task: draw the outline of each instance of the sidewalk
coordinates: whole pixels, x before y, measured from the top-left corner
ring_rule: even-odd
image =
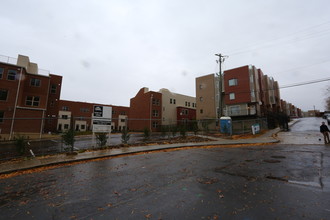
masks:
[[[182,148],[187,147],[202,146],[223,145],[246,144],[273,143],[280,142],[274,138],[274,135],[281,131],[279,128],[268,131],[264,134],[255,138],[245,139],[235,139],[237,140],[210,137],[208,136],[209,139],[213,139],[213,141],[196,143],[183,143],[163,145],[139,146],[121,148],[117,149],[112,149],[100,150],[89,152],[78,153],[77,155],[71,155],[61,154],[49,156],[41,157],[36,157],[28,160],[20,161],[11,161],[0,164],[0,175],[18,171],[27,170],[29,169],[58,164],[87,160],[114,156],[132,154],[132,153],[147,152],[168,149]],[[289,124],[290,126],[298,121],[294,121]]]

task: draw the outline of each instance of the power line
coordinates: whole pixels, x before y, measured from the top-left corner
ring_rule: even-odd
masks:
[[[320,27],[325,25],[330,24],[330,21],[329,21],[317,25],[306,28],[296,32],[294,32],[285,36],[283,36],[275,38],[262,42],[257,42],[246,47],[245,48],[233,50],[233,52],[229,54],[232,55],[236,55],[245,53],[253,51],[264,48],[276,46],[278,44],[275,44],[271,42],[282,40],[286,41],[285,44],[299,42],[297,41],[307,40],[315,37],[319,37],[330,33],[330,29],[328,28],[322,30],[310,32],[306,32],[306,31]],[[294,37],[294,36],[300,33],[305,33],[300,36],[299,36]],[[290,37],[290,38],[291,39],[284,39],[287,38]],[[257,47],[255,48],[250,48],[252,47]],[[271,44],[272,45],[267,45],[267,44]],[[294,38],[291,38],[293,36]]]
[[[323,78],[325,79],[320,79],[314,80],[307,82],[297,83],[290,85],[283,86],[279,87],[280,89],[293,87],[305,85],[317,83],[321,82],[330,81],[330,78]]]

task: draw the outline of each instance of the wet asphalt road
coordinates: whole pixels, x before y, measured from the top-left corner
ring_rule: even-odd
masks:
[[[318,144],[282,144],[229,148],[201,148],[127,156],[61,167],[0,180],[0,219],[242,219],[246,220],[255,219],[330,219],[330,146]],[[295,135],[293,127],[291,136]]]

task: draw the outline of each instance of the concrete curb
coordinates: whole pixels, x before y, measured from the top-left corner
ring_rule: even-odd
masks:
[[[133,154],[145,152],[145,153],[162,150],[177,149],[181,148],[196,147],[212,146],[221,145],[236,145],[259,144],[266,144],[279,143],[280,141],[275,137],[281,130],[277,128],[270,131],[272,134],[267,137],[259,137],[248,139],[244,139],[230,140],[218,138],[209,138],[214,140],[209,142],[191,143],[172,144],[162,145],[140,146],[135,147],[131,147],[115,149],[110,149],[88,152],[81,153],[76,156],[79,158],[69,158],[74,156],[70,156],[62,154],[51,156],[48,158],[37,157],[32,159],[31,160],[0,164],[0,175],[1,175],[43,167],[56,165],[61,164],[66,164],[71,163],[105,158],[109,158],[122,155],[133,155]],[[300,120],[295,120],[289,123],[289,127],[298,122]],[[8,168],[9,165],[12,168]]]
[[[10,165],[9,163],[0,164],[0,175],[7,174],[15,172],[38,168],[48,166],[52,166],[60,164],[64,164],[68,163],[86,161],[95,159],[108,158],[123,155],[131,155],[136,153],[149,152],[164,150],[184,148],[193,147],[214,146],[219,145],[237,145],[244,144],[242,145],[253,144],[257,144],[278,143],[279,141],[275,139],[266,141],[267,140],[258,140],[258,138],[253,139],[239,139],[243,141],[233,141],[231,140],[227,142],[219,141],[215,141],[196,143],[171,144],[165,145],[140,146],[136,147],[132,147],[117,149],[110,149],[91,152],[87,152],[86,154],[90,154],[84,157],[84,153],[78,154],[78,158],[68,158],[71,157],[76,157],[74,156],[60,155],[52,156],[48,158],[37,157],[27,161],[14,162]],[[10,168],[5,166],[13,166]],[[52,159],[54,161],[48,161]]]

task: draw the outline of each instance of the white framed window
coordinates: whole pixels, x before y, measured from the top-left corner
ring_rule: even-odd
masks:
[[[15,80],[16,79],[17,71],[15,70],[9,70],[7,76],[7,80]]]
[[[235,98],[235,93],[229,93],[229,98],[230,100],[234,100]]]
[[[230,115],[240,115],[240,110],[241,112],[240,106],[231,106],[229,107]]]
[[[153,117],[158,117],[159,115],[159,114],[158,110],[152,110],[152,113]]]
[[[40,98],[41,97],[35,96],[27,96],[26,101],[26,105],[29,106],[39,106]]]
[[[229,85],[230,86],[234,86],[238,85],[238,80],[236,79],[231,79],[228,81]]]
[[[158,126],[158,122],[153,121],[152,123],[152,127],[155,128],[159,127]]]
[[[36,78],[32,78],[30,81],[30,84],[31,86],[40,87],[41,81],[41,80]]]
[[[52,94],[56,94],[57,86],[58,85],[52,84],[51,87],[51,92]]]

